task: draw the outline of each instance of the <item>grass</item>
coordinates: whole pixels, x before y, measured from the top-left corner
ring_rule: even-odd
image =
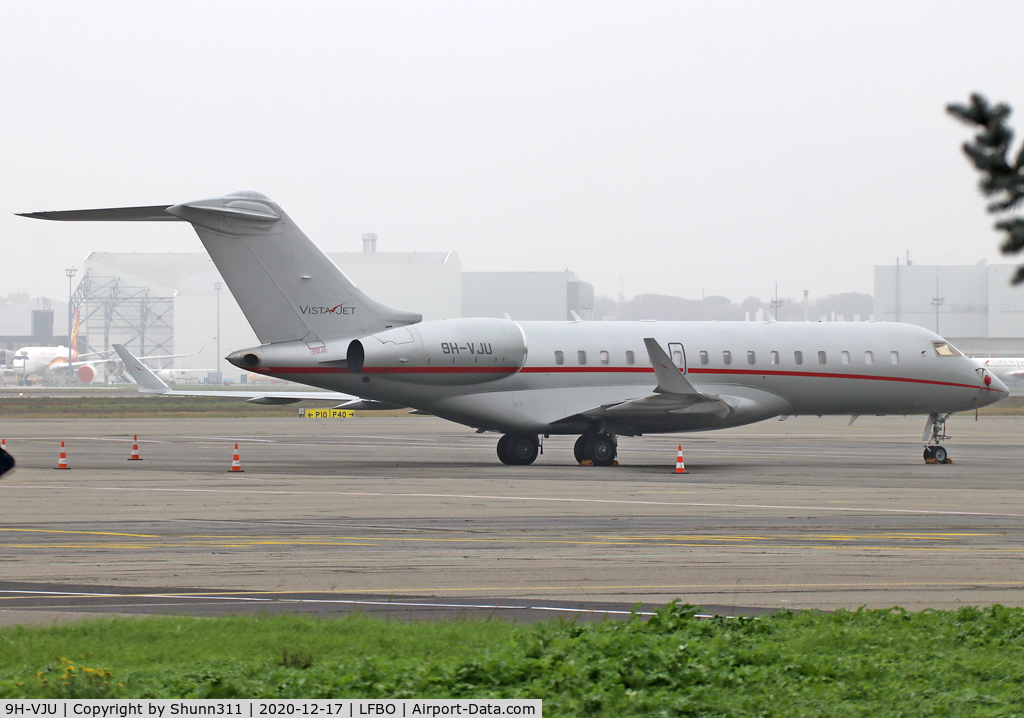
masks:
[[[0,400],[0,419],[39,419],[84,418],[271,418],[296,417],[300,408],[325,408],[331,405],[325,402],[302,402],[278,406],[249,404],[243,398],[130,396],[47,397],[28,396],[23,398],[7,397]],[[408,410],[360,412],[356,415],[387,416],[408,416]]]
[[[183,697],[543,698],[546,716],[1024,716],[1024,610],[997,606],[946,611],[862,610],[829,614],[784,612],[758,619],[695,620],[693,607],[670,605],[650,620],[580,624],[559,620],[526,626],[493,621],[402,623],[358,616],[335,620],[282,616],[267,617],[107,619],[47,628],[11,628],[0,631],[0,697]]]
[[[979,415],[1024,415],[1024,396],[1010,396],[996,403],[978,410]]]

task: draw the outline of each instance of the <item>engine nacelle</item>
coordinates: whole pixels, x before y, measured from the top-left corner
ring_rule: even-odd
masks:
[[[82,383],[91,383],[95,377],[96,373],[93,367],[89,365],[83,365],[78,368],[76,372],[78,380]]]
[[[348,346],[346,363],[353,374],[374,375],[396,380],[443,385],[459,385],[489,382],[514,374],[520,370],[526,361],[527,349],[525,336],[519,326],[509,320],[488,318],[467,318],[430,322],[388,330],[353,341]]]

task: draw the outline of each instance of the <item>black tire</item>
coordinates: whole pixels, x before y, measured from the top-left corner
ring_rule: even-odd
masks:
[[[592,461],[595,466],[611,466],[615,459],[617,452],[615,443],[611,436],[607,434],[599,434],[588,437],[585,447],[585,454],[586,458]]]
[[[934,447],[928,446],[924,448],[923,457],[925,461],[929,459],[934,458]]]
[[[524,434],[512,434],[508,436],[508,442],[506,448],[506,454],[509,459],[507,463],[513,465],[531,465],[536,459],[539,452],[539,443],[536,436]]]
[[[933,447],[933,456],[940,464],[946,462],[948,458],[948,453],[945,448],[940,446]]]
[[[510,463],[509,456],[507,448],[509,439],[509,435],[505,434],[499,440],[496,449],[499,460],[504,464],[509,465]]]
[[[574,444],[574,455],[578,463],[582,464],[586,457],[585,451],[586,447],[586,443],[588,439],[588,435],[581,435]]]

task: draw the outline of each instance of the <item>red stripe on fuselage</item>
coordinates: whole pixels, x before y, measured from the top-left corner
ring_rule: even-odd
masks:
[[[944,386],[992,391],[999,390],[969,384],[903,377],[848,374],[825,372],[807,372],[772,370],[717,369],[693,368],[686,373],[695,374],[738,376],[767,376],[844,379],[895,382]],[[464,373],[478,374],[487,373],[516,373],[516,367],[382,367],[362,369],[365,374],[441,374]],[[557,367],[525,367],[518,371],[529,374],[546,373],[654,373],[653,368],[635,367]],[[347,367],[267,367],[253,371],[266,374],[334,374],[351,373]]]

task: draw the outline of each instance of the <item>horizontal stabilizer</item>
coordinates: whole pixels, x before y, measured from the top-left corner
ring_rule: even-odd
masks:
[[[273,392],[238,390],[222,391],[218,390],[202,391],[204,390],[188,391],[172,389],[122,345],[114,344],[114,348],[123,361],[125,367],[137,384],[139,393],[169,396],[213,397],[243,399],[257,404],[272,405],[288,404],[303,401],[314,401],[347,402],[360,401],[358,397],[338,392],[318,391],[287,391]]]
[[[185,221],[165,211],[173,205],[158,205],[153,206],[77,210],[59,211],[49,211],[25,213],[18,213],[17,216],[56,221]]]

